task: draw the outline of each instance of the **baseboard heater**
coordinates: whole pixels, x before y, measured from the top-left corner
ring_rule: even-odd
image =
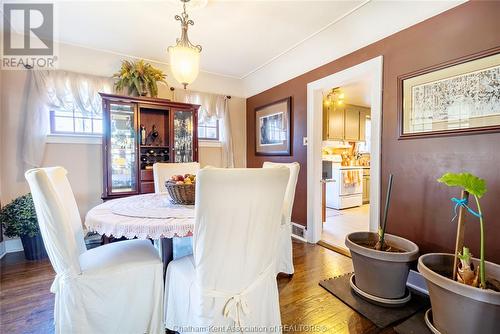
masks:
[[[295,223],[292,222],[292,237],[302,241],[307,242],[306,235],[306,227],[302,225]]]
[[[421,274],[418,271],[410,270],[407,281],[407,286],[423,294],[428,295],[428,288],[426,284],[425,280]]]

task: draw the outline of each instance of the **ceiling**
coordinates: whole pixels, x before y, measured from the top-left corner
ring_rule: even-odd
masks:
[[[371,107],[371,88],[372,78],[368,77],[365,77],[361,79],[347,84],[340,87],[341,91],[344,93],[345,99],[345,103],[350,104],[367,107]]]
[[[189,28],[189,36],[193,44],[202,44],[201,71],[207,73],[207,77],[227,80],[226,90],[234,86],[235,95],[250,96],[297,76],[460,4],[465,0],[434,1],[327,0],[193,0],[196,8],[188,8],[188,14],[195,24]],[[166,48],[174,44],[180,33],[180,24],[173,17],[182,12],[179,0],[80,1],[54,0],[56,40],[64,44],[102,51],[122,57],[136,57],[167,65],[168,59]],[[211,81],[199,83],[205,91],[215,91],[214,86],[221,85]],[[15,30],[22,31],[22,20],[11,23]],[[361,94],[359,87],[354,89],[357,96]],[[9,0],[9,2],[26,2],[23,0]]]
[[[362,1],[220,1],[210,0],[204,8],[188,10],[189,17],[196,23],[189,28],[189,37],[193,43],[202,45],[201,67],[203,71],[230,77],[242,78],[273,58],[326,26],[359,5]],[[176,38],[180,36],[180,23],[173,18],[181,12],[181,6],[174,1],[57,1],[55,5],[56,38],[61,42],[162,62],[168,62],[166,48],[175,43]]]

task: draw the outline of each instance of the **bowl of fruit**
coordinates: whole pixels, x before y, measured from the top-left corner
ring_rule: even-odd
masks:
[[[190,174],[185,174],[184,176],[180,175],[173,175],[170,179],[166,181],[165,185],[173,203],[178,204],[190,205],[194,204],[195,200],[195,189],[196,175]]]

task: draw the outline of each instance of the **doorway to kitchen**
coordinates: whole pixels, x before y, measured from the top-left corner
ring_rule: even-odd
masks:
[[[344,244],[345,236],[351,232],[365,230],[376,231],[379,222],[381,110],[382,96],[382,58],[381,56],[308,84],[308,201],[308,241],[325,245],[344,254],[349,253]]]

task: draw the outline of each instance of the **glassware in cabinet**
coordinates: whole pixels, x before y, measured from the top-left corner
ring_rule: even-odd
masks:
[[[194,152],[195,148],[194,133],[194,115],[193,111],[187,110],[174,110],[173,115],[173,130],[174,162],[178,163],[193,162],[195,157]]]
[[[109,152],[108,156],[110,168],[108,169],[110,182],[109,181],[110,193],[130,193],[137,192],[137,158],[136,143],[137,137],[136,130],[136,112],[133,104],[124,104],[111,102],[109,106],[110,119],[109,124]]]

